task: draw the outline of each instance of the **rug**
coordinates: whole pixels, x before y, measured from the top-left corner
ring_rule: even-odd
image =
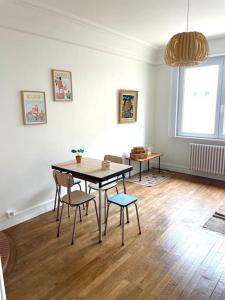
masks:
[[[139,181],[139,173],[138,173],[134,175],[130,177],[132,178],[127,178],[126,181],[138,184],[143,185],[147,187],[152,187],[161,183],[169,179],[172,176],[169,176],[173,173],[167,171],[161,170],[160,174],[158,171],[158,170],[151,169],[150,171],[144,171],[142,172],[141,181]]]
[[[216,211],[210,219],[204,224],[203,228],[205,228],[212,231],[218,232],[222,234],[225,234],[225,205],[224,205]]]

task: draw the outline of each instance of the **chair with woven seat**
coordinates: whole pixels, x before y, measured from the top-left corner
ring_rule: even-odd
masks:
[[[98,227],[99,225],[99,221],[98,216],[97,207],[95,199],[95,196],[82,191],[77,190],[75,191],[71,191],[71,187],[73,186],[73,178],[71,174],[62,173],[60,172],[56,172],[55,174],[56,182],[59,188],[59,200],[62,205],[59,222],[58,226],[57,237],[59,237],[61,223],[64,205],[65,204],[66,204],[71,207],[75,207],[74,223],[73,226],[72,240],[71,244],[74,245],[75,227],[77,212],[78,207],[79,209],[80,215],[81,217],[81,211],[80,206],[84,204],[86,204],[93,200],[94,203],[97,221]],[[61,187],[63,187],[67,188],[67,194],[65,195],[61,198]]]
[[[136,209],[137,220],[138,222],[139,234],[141,234],[141,230],[140,225],[138,210],[136,202],[137,202],[137,198],[134,196],[129,195],[121,193],[109,198],[108,201],[107,212],[106,216],[105,229],[104,235],[106,235],[107,225],[108,222],[109,208],[111,204],[114,204],[120,207],[120,226],[122,223],[122,247],[124,244],[124,210],[126,207],[127,213],[127,218],[128,216],[128,206],[132,204],[134,204]],[[127,222],[129,222],[129,219],[127,219]]]
[[[117,185],[118,183],[117,181],[113,183],[109,183],[109,184],[102,187],[101,189],[104,193],[104,198],[105,202],[104,209],[105,214],[105,218],[106,220],[106,216],[107,198],[108,198],[107,193],[109,190],[115,188],[117,194],[119,193]],[[115,163],[122,164],[123,162],[122,157],[115,156],[111,155],[105,155],[104,158],[104,160],[109,161]],[[99,191],[99,184],[97,184],[89,183],[88,188],[89,186],[89,195],[91,192],[91,190]],[[88,212],[88,207],[86,213],[87,214]],[[107,180],[106,182],[103,183],[107,183]],[[117,178],[118,180],[120,179],[118,178]]]
[[[59,171],[54,170],[53,172],[53,176],[55,183],[56,189],[55,193],[54,210],[55,211],[57,207],[57,214],[56,221],[59,221],[59,196],[58,198],[59,192],[59,186],[57,185],[56,178],[56,173]],[[81,190],[81,181],[74,178],[73,179],[73,186],[78,185],[80,190]],[[68,207],[68,217],[70,217],[69,206]]]

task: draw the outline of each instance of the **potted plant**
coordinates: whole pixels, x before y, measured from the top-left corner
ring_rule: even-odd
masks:
[[[76,159],[77,163],[81,163],[82,154],[84,153],[84,149],[72,149],[71,152],[75,154],[76,152]]]

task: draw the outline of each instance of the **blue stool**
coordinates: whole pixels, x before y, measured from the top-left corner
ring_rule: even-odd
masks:
[[[138,210],[136,202],[137,200],[137,198],[133,196],[121,193],[122,194],[118,194],[108,199],[107,213],[106,217],[105,226],[105,230],[104,235],[106,235],[107,226],[109,210],[110,204],[114,204],[120,206],[120,226],[122,223],[122,247],[124,244],[124,208],[126,208],[127,218],[127,223],[129,223],[128,207],[130,204],[134,204],[135,205],[137,218],[139,230],[139,234],[141,234],[141,230],[140,225]]]

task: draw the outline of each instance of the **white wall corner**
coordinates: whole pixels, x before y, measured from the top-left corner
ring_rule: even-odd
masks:
[[[66,13],[45,5],[41,4],[37,1],[33,0],[2,0],[0,14],[0,27],[25,33],[39,36],[44,38],[51,39],[61,42],[75,45],[124,57],[152,64],[155,64],[157,49],[152,45],[140,40],[131,37],[110,29],[79,18],[71,14]]]
[[[169,116],[168,121],[169,119],[168,130],[168,136],[170,137],[174,137],[176,136],[177,122],[178,101],[178,97],[179,77],[179,68],[171,68],[170,73],[170,82],[169,101]]]
[[[156,52],[155,59],[155,64],[158,65],[165,65],[164,58],[164,54],[165,46],[162,46],[158,48]]]

